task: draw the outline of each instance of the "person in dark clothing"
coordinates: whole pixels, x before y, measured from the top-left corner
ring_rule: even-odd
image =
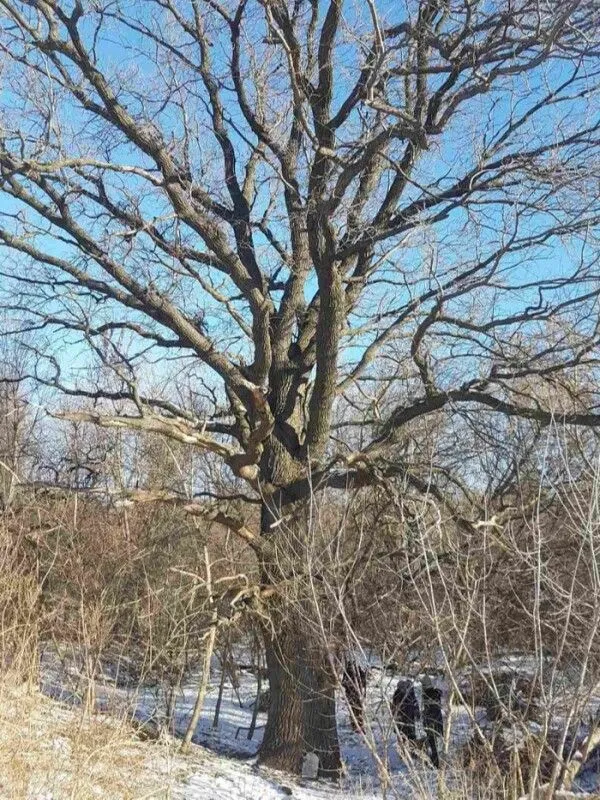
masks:
[[[438,742],[438,737],[443,738],[444,732],[444,726],[442,708],[442,695],[441,690],[435,687],[428,676],[422,681],[423,693],[423,725],[424,727],[432,763],[437,769],[439,765]]]
[[[351,714],[350,713],[352,729],[356,732],[363,732],[364,728],[364,700],[366,692],[368,672],[367,669],[360,666],[353,660],[347,660],[345,663],[341,682],[344,689]]]
[[[398,683],[394,692],[391,707],[394,723],[399,733],[411,742],[416,742],[420,741],[419,725],[421,718],[421,713],[413,681],[401,678]]]

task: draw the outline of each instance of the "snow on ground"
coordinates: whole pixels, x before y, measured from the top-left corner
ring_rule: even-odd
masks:
[[[176,739],[164,734],[165,692],[162,686],[137,685],[136,680],[127,674],[127,665],[104,664],[103,678],[95,683],[95,709],[114,719],[134,719],[150,728],[163,730],[160,739],[167,752],[155,751],[153,773],[175,775],[177,780],[164,779],[163,794],[122,794],[114,797],[170,797],[176,800],[268,800],[292,796],[301,800],[343,800],[354,797],[372,800],[386,796],[392,798],[429,798],[437,796],[436,782],[438,775],[425,760],[409,762],[406,753],[400,754],[389,710],[389,702],[398,677],[389,675],[382,669],[372,669],[367,696],[367,737],[362,737],[352,731],[345,703],[339,702],[338,726],[345,772],[340,788],[327,782],[299,783],[292,778],[257,767],[254,756],[262,738],[266,715],[258,714],[256,731],[251,739],[247,738],[257,687],[256,676],[247,669],[237,669],[235,687],[230,679],[224,681],[218,725],[213,727],[220,680],[220,663],[215,659],[209,689],[193,740],[198,746],[190,757],[178,756]],[[44,693],[62,701],[58,708],[82,704],[87,687],[85,673],[75,654],[66,652],[59,658],[55,650],[47,649],[42,655],[41,688]],[[174,722],[170,732],[179,737],[185,732],[195,699],[199,676],[191,674],[176,696]],[[460,707],[454,710],[451,733],[451,747],[453,751],[467,740],[470,728],[468,714]],[[579,790],[597,791],[598,769],[587,769]],[[45,795],[26,796],[28,800],[61,800],[72,795]]]
[[[350,797],[381,798],[381,770],[394,777],[392,797],[410,798],[419,796],[414,785],[415,776],[426,796],[433,796],[436,772],[419,761],[409,773],[398,752],[396,738],[389,713],[389,702],[397,677],[387,676],[383,670],[373,670],[367,700],[367,718],[373,721],[368,737],[380,760],[374,758],[368,742],[352,730],[349,715],[344,702],[339,703],[338,725],[345,772],[340,789],[327,782],[308,783],[303,786],[284,776],[256,768],[254,757],[262,739],[267,714],[258,714],[256,731],[250,741],[247,737],[257,690],[256,676],[246,669],[238,669],[235,688],[230,679],[224,682],[218,726],[212,727],[219,693],[220,665],[216,659],[202,715],[193,738],[194,743],[206,748],[202,769],[190,775],[184,787],[178,788],[176,796],[188,800],[238,800],[286,797],[290,789],[299,800],[343,800]],[[105,680],[97,681],[95,687],[96,709],[118,717],[128,716],[142,723],[164,721],[165,698],[162,686],[135,685],[127,679],[125,669],[115,682],[115,667],[104,671]],[[82,705],[87,687],[83,666],[72,653],[63,653],[60,658],[52,648],[43,652],[41,688],[45,694],[66,704]],[[199,676],[191,675],[176,696],[173,733],[179,737],[185,732],[194,704]]]
[[[54,702],[27,685],[13,683],[4,675],[0,687],[0,799],[5,800],[127,800],[149,798],[185,797],[173,793],[186,783],[191,770],[185,760],[174,756],[175,748],[167,742],[144,744],[133,735],[133,730],[113,718],[82,715],[79,710]]]
[[[273,800],[290,797],[300,800],[345,800],[352,797],[374,800],[382,796],[376,785],[365,776],[349,776],[341,789],[323,781],[304,783],[291,777],[256,766],[255,761],[227,756],[200,746],[194,747],[189,757],[178,753],[179,741],[164,733],[155,741],[140,741],[129,724],[109,714],[87,714],[81,704],[54,701],[30,686],[11,684],[5,680],[0,685],[0,799],[6,800],[151,800]],[[229,697],[223,704],[223,727],[220,738],[212,733],[211,743],[230,746],[228,731],[232,730],[239,719],[246,721],[234,708],[234,701]],[[415,797],[412,792],[408,794],[402,789],[402,797]],[[69,694],[70,701],[77,695]]]
[[[134,735],[132,728],[107,715],[84,715],[81,708],[53,701],[30,687],[10,683],[5,680],[0,685],[0,799],[7,800],[148,800],[263,800],[292,796],[300,800],[340,800],[347,795],[322,783],[304,787],[293,781],[282,782],[282,776],[265,770],[258,771],[253,765],[197,747],[186,758],[177,753],[179,742],[168,736],[161,736],[157,742],[141,741]]]

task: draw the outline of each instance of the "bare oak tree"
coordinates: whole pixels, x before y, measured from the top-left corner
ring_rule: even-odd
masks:
[[[596,0],[400,0],[139,0],[0,0],[2,91],[0,125],[0,270],[6,333],[28,336],[38,364],[31,377],[68,395],[94,401],[69,417],[108,427],[154,432],[201,449],[230,469],[231,497],[197,499],[185,507],[231,527],[256,553],[266,594],[274,594],[265,631],[272,702],[260,758],[268,765],[297,770],[305,750],[318,752],[323,774],[337,773],[340,762],[335,723],[334,680],[325,646],[310,639],[300,608],[289,609],[277,591],[294,559],[293,539],[278,537],[282,519],[302,532],[303,507],[314,491],[372,485],[398,474],[416,492],[431,491],[450,505],[467,480],[456,440],[452,459],[432,474],[411,437],[428,419],[458,430],[467,425],[516,418],[538,424],[600,426],[593,372],[600,334],[598,253],[600,120],[598,114],[600,8]],[[230,498],[246,498],[260,507],[260,531],[231,511]]]

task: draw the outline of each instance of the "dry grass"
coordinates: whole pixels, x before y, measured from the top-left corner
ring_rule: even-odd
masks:
[[[173,798],[177,795],[173,788],[184,779],[191,766],[175,756],[173,743],[167,740],[156,743],[141,742],[133,735],[131,727],[114,719],[96,716],[86,717],[78,710],[65,707],[41,695],[38,691],[5,679],[0,685],[0,797],[5,800],[91,800],[98,797],[107,800],[141,800],[145,798]]]

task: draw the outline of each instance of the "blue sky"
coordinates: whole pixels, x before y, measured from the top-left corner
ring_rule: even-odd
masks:
[[[483,143],[482,130],[485,124],[489,136],[499,132],[509,111],[515,114],[530,106],[547,91],[548,84],[562,81],[571,65],[562,62],[524,78],[514,78],[498,92],[476,98],[468,105],[468,113],[458,115],[443,137],[433,137],[414,177],[416,184],[449,183],[468,170]],[[410,276],[413,271],[422,270],[425,258],[437,264],[437,275],[421,275],[412,286],[414,294],[434,284],[440,274],[473,257],[477,248],[484,252],[497,244],[503,214],[509,218],[515,210],[505,205],[477,211],[477,226],[460,210],[432,229],[420,231],[393,256],[386,276],[397,280],[398,272]],[[142,113],[134,90],[161,80],[153,58],[153,48],[135,33],[119,34],[110,24],[97,49],[100,62],[110,70],[125,70],[131,83],[126,102],[131,113]],[[518,285],[567,276],[582,253],[588,258],[593,241],[566,243],[554,238],[524,258],[522,254],[506,258],[504,279]],[[550,104],[536,113],[535,124],[525,125],[519,135],[523,147],[539,136],[560,138],[566,125],[574,124],[589,104],[588,98],[571,98],[558,111]],[[146,159],[133,149],[104,134],[101,128],[92,122],[82,140],[72,140],[84,150],[93,149],[99,155],[138,166],[145,165]],[[488,306],[492,303],[496,316],[539,302],[537,287],[531,286],[512,293],[497,287],[493,290],[478,289],[479,302]],[[59,350],[66,370],[87,367],[87,351],[75,343],[71,334],[47,340],[47,348]],[[394,308],[410,295],[408,290],[385,283],[374,285],[368,292],[370,308]],[[140,208],[150,217],[168,210],[154,193],[142,198],[141,181],[112,178],[114,191],[121,180],[121,195],[129,194],[140,198]],[[178,292],[178,300],[190,314],[195,307],[206,309],[208,323],[217,306],[187,281]],[[212,160],[221,158],[215,142],[206,134],[192,145],[198,168],[198,181],[202,181],[202,162],[208,170]],[[166,139],[181,134],[179,110],[171,103],[157,117]],[[58,115],[67,130],[77,131],[86,117],[71,103],[58,100]],[[158,282],[165,279],[156,265],[152,266],[143,255],[123,255],[131,269]],[[49,235],[40,235],[39,241],[50,254],[77,256],[74,250]],[[19,225],[13,217],[17,205],[4,194],[0,194],[0,220],[8,228]],[[190,112],[202,119],[204,98],[185,89],[184,95],[189,103]],[[339,50],[339,77],[354,57],[357,48],[351,43]],[[9,118],[15,116],[15,98],[8,83],[2,93],[2,105]],[[345,361],[357,358],[369,338],[366,334],[342,354]],[[547,224],[547,215],[531,213],[525,227],[530,230]],[[226,101],[231,124],[241,126],[241,114],[234,104]],[[463,301],[456,300],[445,310],[449,313],[470,313]],[[107,304],[94,309],[98,319],[110,319],[114,312]],[[415,185],[406,191],[403,204],[420,195],[422,189]],[[316,288],[315,274],[310,276],[304,293],[309,300]],[[284,223],[275,221],[272,229],[284,240],[288,235]],[[224,67],[223,51],[215,44],[214,57],[217,68]],[[340,98],[352,81],[349,75],[340,83],[335,100]],[[248,148],[230,125],[234,142],[241,152]],[[382,1],[378,7],[385,14],[392,15],[396,6]],[[256,210],[265,209],[267,185],[256,203]],[[102,218],[91,228],[101,234],[106,222]],[[231,341],[230,348],[243,352],[248,346]],[[266,243],[258,233],[256,243],[260,247]],[[31,269],[24,261],[18,269]],[[576,291],[588,291],[588,283]],[[53,304],[49,302],[46,310],[53,311]],[[132,81],[132,64],[137,71]],[[152,364],[153,374],[160,368]],[[437,85],[432,78],[431,90]],[[224,90],[225,99],[232,95]],[[568,287],[561,287],[563,296]]]

